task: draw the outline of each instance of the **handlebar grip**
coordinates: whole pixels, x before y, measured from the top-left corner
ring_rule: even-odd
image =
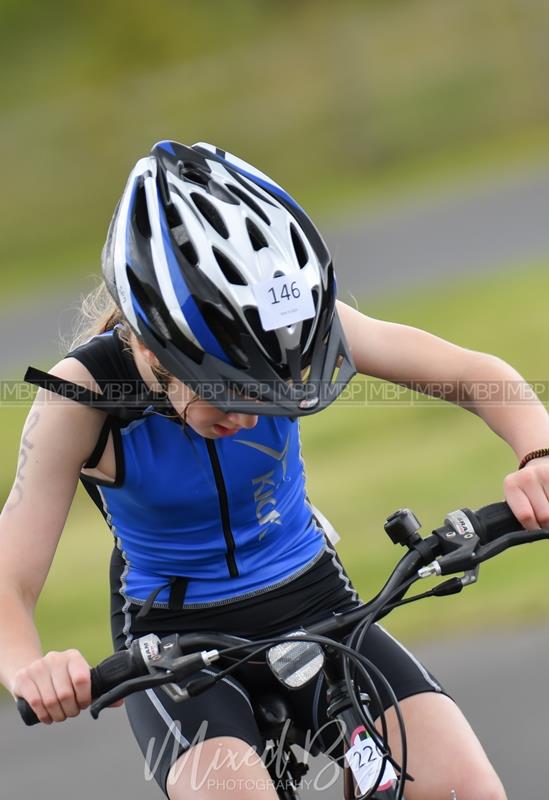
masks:
[[[94,668],[91,669],[91,689],[92,699],[96,699],[108,691],[122,683],[148,671],[144,664],[141,671],[131,650],[124,650],[115,653],[104,660]]]
[[[121,683],[147,673],[147,668],[143,660],[138,657],[135,650],[130,649],[115,653],[107,658],[90,671],[91,679],[91,692],[92,700],[97,698]],[[15,704],[25,724],[31,726],[40,722],[32,708],[24,698],[18,698]]]
[[[17,708],[20,714],[23,721],[27,726],[31,726],[39,723],[40,721],[36,715],[32,708],[26,700],[22,698],[17,698],[16,703]]]
[[[523,526],[514,515],[506,502],[498,502],[483,507],[474,512],[467,512],[473,523],[476,532],[482,544],[487,544],[498,539],[506,534],[514,531],[523,530]]]

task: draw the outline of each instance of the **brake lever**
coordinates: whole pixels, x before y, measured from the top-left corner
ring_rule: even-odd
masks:
[[[539,529],[531,531],[523,529],[509,532],[500,537],[482,545],[479,538],[471,527],[463,526],[463,532],[455,529],[441,528],[433,532],[439,539],[445,549],[455,544],[457,548],[452,552],[442,556],[417,572],[420,578],[444,575],[462,571],[468,573],[480,564],[513,547],[542,540],[549,539],[549,529]],[[466,515],[460,515],[457,524],[464,519],[468,521]],[[461,512],[455,512],[447,517],[448,522],[453,517]],[[457,522],[454,517],[453,524]]]
[[[539,529],[531,531],[523,529],[517,531],[511,532],[480,547],[478,552],[474,557],[474,563],[479,564],[487,560],[512,547],[524,544],[531,543],[545,539],[549,539],[549,529]]]
[[[128,680],[109,691],[93,702],[90,708],[90,712],[93,718],[97,719],[100,711],[117,701],[135,692],[160,686],[166,689],[167,693],[175,700],[181,700],[189,697],[176,685],[205,666],[209,666],[221,656],[218,650],[205,651],[172,657],[164,655],[147,665],[152,674]]]
[[[139,691],[164,685],[170,677],[166,672],[160,675],[142,676],[129,680],[117,686],[113,689],[107,692],[93,702],[90,707],[90,715],[96,720],[103,709],[128,696]]]
[[[465,571],[465,572],[461,579],[461,583],[463,587],[475,584],[478,580],[479,570],[480,568],[478,564],[473,569]]]
[[[461,509],[448,514],[445,519],[445,526],[434,530],[433,534],[438,540],[442,555],[418,571],[418,575],[422,578],[446,575],[463,572],[470,577],[476,565],[475,557],[480,546],[480,539],[465,511]],[[469,577],[463,585],[473,582]]]

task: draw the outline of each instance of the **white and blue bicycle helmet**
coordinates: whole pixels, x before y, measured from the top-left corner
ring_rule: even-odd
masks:
[[[103,254],[103,273],[108,288],[134,333],[157,357],[164,368],[224,411],[295,416],[318,412],[336,398],[356,371],[335,308],[335,284],[330,252],[309,217],[279,185],[247,163],[210,144],[200,143],[189,147],[169,140],[155,144],[150,155],[137,161],[112,219]],[[258,287],[276,285],[276,278],[294,289],[294,294],[307,293],[310,311],[306,318],[286,324],[265,325]]]

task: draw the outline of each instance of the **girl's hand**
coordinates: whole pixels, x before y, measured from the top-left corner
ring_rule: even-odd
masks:
[[[534,530],[540,528],[549,528],[549,456],[529,461],[524,468],[511,473],[505,478],[504,485],[505,498],[516,517],[527,530]]]
[[[63,721],[69,717],[74,717],[91,704],[91,686],[90,667],[80,652],[74,649],[61,652],[52,651],[17,672],[12,688],[12,694],[17,698],[22,697],[30,704],[40,721],[46,724]]]

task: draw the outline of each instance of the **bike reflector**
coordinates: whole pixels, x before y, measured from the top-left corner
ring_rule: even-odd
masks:
[[[272,672],[282,684],[288,688],[297,689],[305,685],[316,676],[323,666],[324,662],[324,655],[322,649],[318,644],[302,641],[287,641],[268,649],[266,659]],[[297,637],[305,635],[305,631],[296,631],[287,635]]]

